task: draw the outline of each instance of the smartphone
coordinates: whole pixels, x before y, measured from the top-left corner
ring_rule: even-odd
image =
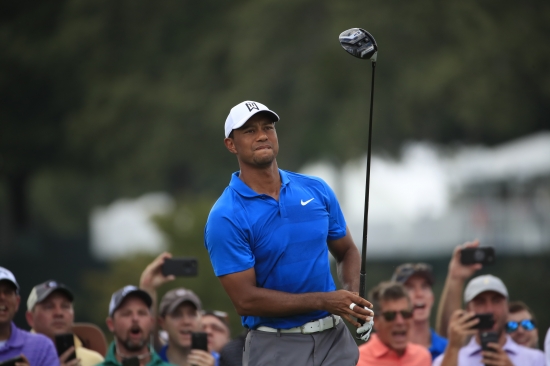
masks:
[[[195,332],[197,333],[192,333],[192,343],[191,348],[194,349],[198,349],[206,351],[208,351],[208,348],[207,333],[201,332]]]
[[[16,356],[18,357],[13,358],[0,362],[0,366],[16,366],[14,365],[18,362],[24,362],[24,359],[20,356]]]
[[[136,356],[128,358],[123,358],[122,361],[122,366],[140,366],[140,362],[138,357]]]
[[[198,262],[196,258],[190,257],[181,257],[179,258],[166,258],[163,263],[161,271],[164,276],[172,275],[180,277],[181,276],[197,276],[198,272]]]
[[[55,336],[55,343],[58,355],[59,356],[60,356],[67,351],[70,347],[74,347],[74,335],[71,333],[67,333],[63,334],[59,334]],[[68,361],[76,359],[76,353],[73,351],[66,361]]]
[[[484,265],[493,265],[495,262],[495,251],[493,247],[479,247],[475,248],[465,248],[461,250],[460,262],[465,265],[470,265],[480,263]]]
[[[482,349],[482,350],[495,352],[496,351],[492,348],[488,348],[488,343],[498,343],[499,338],[499,334],[498,332],[494,332],[490,331],[492,332],[481,332],[480,334],[480,338]]]
[[[478,318],[480,320],[479,321],[476,325],[471,328],[474,329],[491,329],[493,326],[495,322],[492,313],[483,313],[481,314],[476,314],[472,319]]]

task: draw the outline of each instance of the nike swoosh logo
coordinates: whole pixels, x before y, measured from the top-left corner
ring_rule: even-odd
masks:
[[[305,201],[301,200],[301,205],[304,206],[306,205],[314,199],[315,198],[312,198],[308,200],[304,202]]]

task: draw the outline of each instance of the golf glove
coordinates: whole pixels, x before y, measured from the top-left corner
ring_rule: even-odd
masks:
[[[370,337],[374,323],[372,319],[370,321],[365,323],[360,327],[357,329],[358,339],[360,339],[366,342]]]

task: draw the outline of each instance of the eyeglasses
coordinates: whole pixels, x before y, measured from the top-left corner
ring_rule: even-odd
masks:
[[[519,322],[513,321],[511,321],[507,322],[506,327],[506,329],[507,333],[511,333],[517,330],[520,325],[523,329],[528,331],[532,330],[536,328],[536,324],[534,320],[532,319],[526,319]]]
[[[409,319],[413,316],[413,312],[409,310],[402,310],[400,311],[391,311],[383,312],[381,313],[385,320],[389,322],[395,320],[398,312],[399,312],[404,319]]]

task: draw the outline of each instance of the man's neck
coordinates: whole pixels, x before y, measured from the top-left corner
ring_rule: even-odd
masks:
[[[149,348],[146,344],[141,350],[137,351],[131,351],[126,349],[119,341],[115,339],[116,345],[116,357],[118,361],[122,363],[122,358],[127,358],[138,357],[141,365],[144,365],[149,363],[151,359],[151,356]]]
[[[240,172],[239,177],[246,185],[259,194],[265,194],[270,196],[277,200],[278,200],[281,186],[281,180],[276,159],[270,165],[264,168],[254,168],[246,166],[243,163],[240,167]]]
[[[431,346],[431,331],[429,325],[429,320],[425,320],[427,321],[413,322],[413,326],[410,332],[410,342],[421,345],[427,348]]]
[[[0,324],[0,341],[5,341],[9,339],[11,335],[11,322],[6,322],[8,323],[4,323]]]
[[[172,364],[180,366],[188,366],[188,356],[191,350],[190,348],[186,347],[180,347],[172,343],[169,343],[166,354],[168,361]]]

